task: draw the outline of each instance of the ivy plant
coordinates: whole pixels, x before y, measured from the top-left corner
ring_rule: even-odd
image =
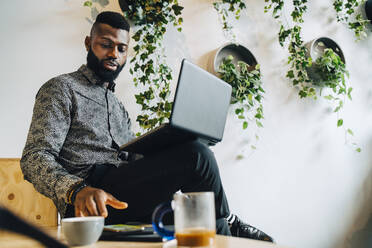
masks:
[[[333,5],[337,15],[337,21],[339,22],[346,23],[350,29],[354,32],[357,41],[359,41],[368,36],[366,31],[367,27],[367,23],[369,23],[369,20],[364,20],[361,14],[356,14],[355,16],[356,10],[357,8],[363,4],[367,0],[334,0]]]
[[[261,76],[258,63],[256,66],[251,66],[242,61],[238,61],[235,65],[233,62],[233,56],[229,55],[223,59],[218,70],[218,76],[232,86],[232,95],[231,104],[236,106],[235,113],[238,118],[242,120],[242,126],[243,130],[246,129],[251,121],[255,122],[257,127],[263,127],[261,120],[263,119],[263,107],[261,102],[262,100],[264,91],[262,87]],[[229,42],[237,44],[236,37],[233,31],[232,19],[230,15],[232,14],[236,20],[240,19],[241,11],[246,8],[245,0],[218,0],[213,3],[214,9],[217,11],[224,35]],[[256,141],[259,139],[257,132],[255,135]],[[251,145],[251,149],[256,149],[256,145]],[[241,159],[243,155],[238,155],[236,159]]]
[[[140,85],[143,91],[135,96],[137,104],[141,105],[142,113],[137,116],[137,121],[143,130],[149,130],[161,124],[169,119],[173,102],[169,101],[170,89],[170,83],[173,77],[171,68],[167,65],[165,53],[163,45],[163,38],[169,24],[172,23],[176,26],[178,31],[182,30],[180,26],[183,21],[181,14],[183,7],[179,5],[177,0],[143,0],[139,1],[131,0],[127,0],[127,9],[123,14],[138,27],[132,38],[136,41],[134,48],[135,55],[131,60],[131,65],[130,72],[134,77],[134,83],[136,87]]]
[[[352,87],[349,87],[346,81],[346,77],[349,77],[349,72],[348,72],[344,63],[338,54],[333,50],[327,47],[324,51],[323,55],[316,59],[314,66],[315,70],[320,77],[314,82],[323,88],[330,88],[330,93],[323,97],[328,100],[333,102],[336,107],[334,108],[333,112],[337,113],[337,126],[339,127],[343,126],[343,119],[339,117],[339,112],[343,107],[347,97],[350,100],[352,100],[351,93],[353,89]],[[349,128],[344,127],[345,135],[354,135],[353,131]],[[351,142],[357,152],[361,152],[361,148],[357,146],[356,142]]]
[[[236,37],[235,35],[232,31],[233,27],[231,23],[229,23],[229,13],[233,14],[236,20],[240,19],[240,14],[242,10],[246,8],[246,6],[244,0],[220,0],[214,2],[213,5],[219,16],[219,17],[225,37],[226,37],[231,41],[235,41]]]
[[[334,101],[337,107],[334,110],[334,112],[338,112],[343,106],[347,95],[347,97],[352,101],[351,94],[352,88],[346,85],[346,77],[349,77],[349,73],[346,69],[345,65],[341,59],[339,55],[329,48],[325,48],[323,55],[316,59],[314,66],[315,70],[319,77],[318,79],[314,80],[314,83],[322,87],[322,89],[327,88],[331,88],[331,93],[324,97],[325,99]],[[343,120],[338,118],[337,122],[337,126],[343,126]]]
[[[288,61],[290,67],[285,76],[291,80],[293,85],[299,89],[299,94],[300,98],[310,97],[317,100],[317,88],[320,96],[324,88],[330,88],[332,93],[328,94],[325,99],[335,102],[336,106],[334,110],[337,114],[337,127],[343,126],[343,119],[339,117],[339,111],[343,106],[347,96],[351,100],[351,94],[352,88],[346,86],[345,78],[349,76],[344,64],[340,57],[332,49],[326,48],[322,54],[313,62],[311,57],[308,56],[309,52],[305,45],[301,36],[301,25],[304,21],[303,16],[307,9],[307,0],[293,0],[293,8],[291,15],[293,25],[291,27],[286,21],[285,25],[281,20],[283,14],[284,0],[265,0],[266,4],[264,11],[268,12],[272,9],[272,16],[279,21],[280,25],[278,36],[279,43],[283,47],[287,46],[289,54]],[[318,81],[309,76],[308,70],[313,67],[320,77]],[[346,135],[353,135],[352,130],[344,128]],[[356,151],[360,152],[362,150],[353,143],[351,144],[356,147]]]
[[[233,62],[234,56],[230,55],[223,59],[223,60],[219,67],[218,74],[220,78],[232,86],[232,93],[231,104],[236,105],[235,112],[236,116],[243,121],[242,128],[246,130],[251,119],[249,113],[253,112],[253,117],[257,126],[262,128],[261,120],[264,118],[263,113],[262,99],[265,91],[262,87],[261,74],[259,68],[259,64],[252,66],[242,61],[238,61],[236,66]]]
[[[275,19],[279,20],[280,24],[280,28],[278,36],[280,45],[283,47],[287,46],[289,54],[288,61],[290,68],[285,76],[292,81],[292,85],[299,88],[299,95],[301,98],[308,97],[316,98],[316,92],[307,73],[307,68],[311,66],[312,62],[311,58],[306,56],[307,52],[307,49],[301,36],[301,25],[303,22],[303,15],[307,9],[307,0],[293,0],[293,6],[294,8],[291,14],[293,26],[285,25],[280,19],[284,5],[284,0],[265,0],[265,2],[269,4],[265,6],[265,12],[269,12],[272,8],[272,14]]]

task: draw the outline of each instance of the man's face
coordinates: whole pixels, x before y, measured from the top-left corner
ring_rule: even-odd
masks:
[[[91,37],[86,37],[85,44],[88,54],[87,59],[88,65],[102,80],[107,81],[113,81],[118,75],[124,66],[127,58],[127,53],[129,42],[129,35],[128,31],[114,28],[109,25],[105,24],[98,24],[93,33]]]

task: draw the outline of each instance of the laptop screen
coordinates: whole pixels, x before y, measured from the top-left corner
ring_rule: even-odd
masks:
[[[170,120],[170,124],[182,129],[193,132],[204,138],[211,140],[218,141],[222,140],[231,96],[231,86],[222,80],[199,67],[184,59],[182,62]]]

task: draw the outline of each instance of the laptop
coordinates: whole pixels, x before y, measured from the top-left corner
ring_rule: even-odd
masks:
[[[198,139],[200,141],[209,145],[213,145],[222,140],[232,91],[231,86],[222,80],[183,58],[180,71],[169,123],[165,123],[140,136],[121,146],[119,150],[123,151],[132,152],[145,155],[178,144]]]

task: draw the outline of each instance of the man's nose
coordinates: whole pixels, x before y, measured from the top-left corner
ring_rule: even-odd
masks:
[[[118,57],[119,52],[117,47],[113,47],[110,51],[108,55],[108,56],[112,58],[117,59]]]

